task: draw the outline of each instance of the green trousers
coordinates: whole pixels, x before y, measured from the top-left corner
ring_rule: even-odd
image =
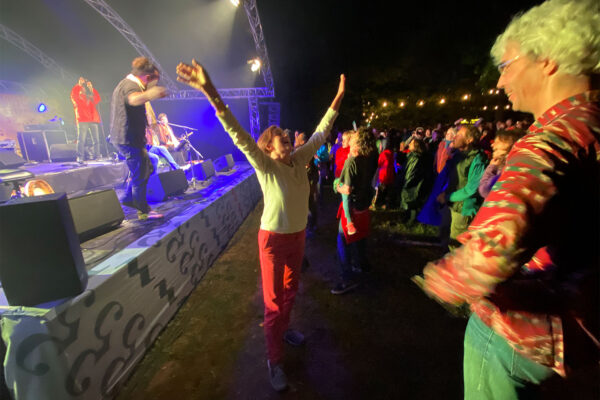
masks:
[[[541,382],[553,376],[555,372],[550,368],[534,362],[523,356],[511,347],[506,340],[482,322],[476,314],[472,314],[470,318],[465,332],[463,369],[464,377],[464,398],[468,400],[475,399],[496,399],[501,400],[524,399],[537,399],[539,394],[539,386]]]

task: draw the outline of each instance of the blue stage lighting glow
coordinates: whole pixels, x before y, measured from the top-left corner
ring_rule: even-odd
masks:
[[[40,103],[37,107],[37,111],[40,113],[46,112],[47,111],[47,107],[44,103]]]

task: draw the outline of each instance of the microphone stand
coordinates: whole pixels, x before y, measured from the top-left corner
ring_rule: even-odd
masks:
[[[199,158],[204,159],[203,155],[192,145],[188,138],[192,133],[186,131],[183,136],[183,140],[185,140],[185,147],[187,147],[188,157],[188,163],[191,169],[192,173],[192,188],[196,190],[196,183],[197,181],[195,175],[194,166],[192,160],[192,150]]]
[[[168,125],[174,126],[180,128],[182,128],[186,130],[193,131],[198,131],[198,129],[182,125],[171,123],[169,121]]]

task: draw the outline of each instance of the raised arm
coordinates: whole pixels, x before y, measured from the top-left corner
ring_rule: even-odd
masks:
[[[330,133],[334,122],[337,117],[340,106],[345,93],[345,76],[340,74],[340,80],[337,92],[330,106],[311,137],[306,144],[300,147],[294,152],[293,157],[295,161],[304,164],[308,162],[326,140]]]
[[[179,63],[176,70],[178,76],[177,80],[186,84],[202,92],[206,97],[215,110],[216,114],[225,130],[230,136],[235,144],[246,156],[251,165],[255,168],[263,171],[273,164],[273,160],[264,153],[258,146],[250,134],[242,127],[222,100],[220,95],[211,80],[207,72],[202,65],[193,60],[191,65],[183,63]]]

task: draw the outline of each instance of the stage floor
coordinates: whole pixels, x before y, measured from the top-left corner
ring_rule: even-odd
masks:
[[[88,161],[85,165],[81,165],[75,162],[27,164],[20,167],[19,169],[28,171],[34,174],[36,179],[41,179],[46,181],[53,188],[55,192],[64,192],[70,195],[76,195],[82,192],[110,188],[123,183],[128,175],[128,169],[126,165],[123,161],[118,162],[102,161]]]
[[[134,210],[125,207],[126,219],[119,228],[81,244],[88,274],[88,288],[78,297],[30,307],[9,306],[0,287],[0,311],[2,315],[2,336],[7,348],[4,365],[7,386],[19,394],[19,399],[102,399],[112,397],[117,387],[127,376],[198,283],[262,196],[255,172],[248,163],[237,163],[234,171],[217,175],[202,183],[195,189],[190,187],[183,195],[152,205],[155,210],[166,215],[164,219],[139,221]],[[106,168],[118,168],[117,164]]]

